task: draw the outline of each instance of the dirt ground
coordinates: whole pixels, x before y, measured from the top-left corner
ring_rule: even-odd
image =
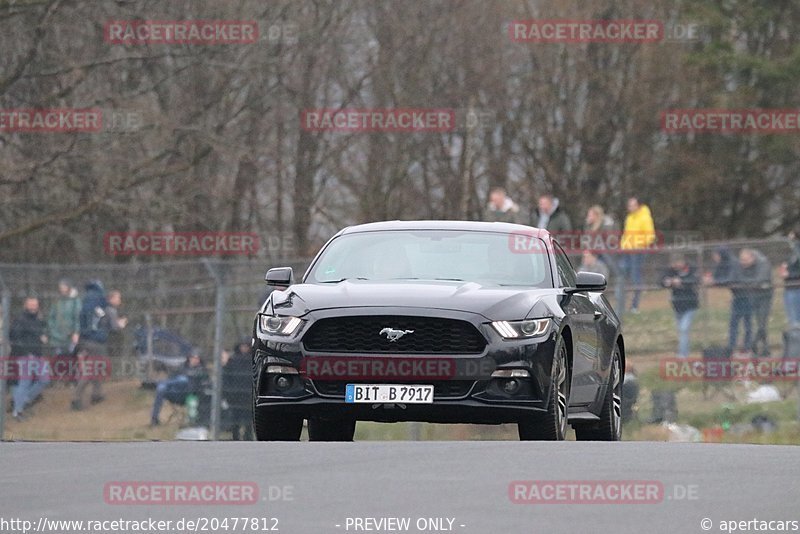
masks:
[[[129,380],[103,384],[106,400],[96,406],[88,403],[88,389],[84,403],[86,408],[82,411],[71,411],[70,402],[75,391],[73,386],[61,383],[52,384],[44,393],[42,400],[30,408],[28,420],[17,422],[7,413],[5,439],[46,440],[99,440],[103,441],[173,439],[179,427],[178,416],[156,428],[149,428],[150,413],[154,396],[154,391],[141,389],[137,380]],[[173,408],[166,402],[161,415],[162,422],[166,421]]]
[[[45,391],[42,400],[30,409],[28,419],[19,423],[7,413],[5,435],[7,440],[34,440],[63,441],[173,440],[180,427],[181,412],[166,402],[161,415],[162,426],[149,428],[150,412],[154,396],[154,391],[140,388],[138,380],[110,381],[104,384],[105,401],[93,406],[85,402],[86,410],[77,412],[70,410],[70,402],[75,390],[69,384],[55,383]],[[517,439],[516,425],[433,425],[425,424],[414,427],[408,424],[358,423],[356,440],[389,440],[418,438],[428,440],[498,440]],[[698,387],[686,387],[678,392],[678,409],[683,416],[703,416],[712,414],[731,399],[717,393],[705,398]],[[650,414],[649,391],[645,388],[640,392],[639,423],[629,426],[624,433],[624,439],[661,441],[668,438],[662,427],[644,424]],[[671,357],[671,354],[649,354],[629,357],[628,365],[635,367],[639,375],[656,372],[660,358]],[[747,436],[734,439],[744,441],[758,441],[759,437]],[[792,391],[783,389],[793,398],[797,397],[797,387]],[[230,439],[230,434],[222,434],[221,439]],[[795,440],[794,433],[788,439]]]

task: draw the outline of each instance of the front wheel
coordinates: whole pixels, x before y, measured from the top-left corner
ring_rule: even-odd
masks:
[[[570,385],[567,350],[565,343],[562,337],[556,347],[551,375],[551,392],[546,414],[534,416],[517,424],[520,441],[537,440],[565,440],[567,425],[567,414],[570,392]]]
[[[621,441],[621,419],[622,385],[623,379],[621,371],[621,356],[619,347],[616,346],[612,358],[609,380],[599,421],[592,424],[575,425],[576,439],[582,441]]]
[[[258,441],[299,441],[301,435],[303,424],[303,417],[284,415],[273,412],[267,412],[255,407],[254,412],[253,424],[255,436]]]
[[[323,418],[315,417],[309,419],[308,432],[310,441],[353,441],[356,424],[356,420],[349,418]]]

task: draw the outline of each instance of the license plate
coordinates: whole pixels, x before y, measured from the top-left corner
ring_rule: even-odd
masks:
[[[347,384],[346,389],[345,399],[347,403],[391,403],[414,404],[424,404],[433,403],[434,389],[433,385],[412,385],[390,384]]]

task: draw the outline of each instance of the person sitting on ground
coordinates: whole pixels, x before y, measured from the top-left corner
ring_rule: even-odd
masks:
[[[175,404],[184,404],[188,395],[201,393],[209,377],[199,353],[198,349],[192,349],[183,367],[179,373],[158,383],[151,416],[151,426],[158,426],[160,422],[159,417],[164,401],[167,400]]]

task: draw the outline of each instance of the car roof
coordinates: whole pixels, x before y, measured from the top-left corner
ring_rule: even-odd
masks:
[[[340,231],[339,235],[365,232],[395,230],[447,230],[478,231],[508,233],[524,233],[528,234],[536,232],[539,237],[545,238],[550,234],[545,230],[525,225],[502,222],[469,221],[451,220],[412,220],[408,221],[394,220],[362,224],[348,227]]]

